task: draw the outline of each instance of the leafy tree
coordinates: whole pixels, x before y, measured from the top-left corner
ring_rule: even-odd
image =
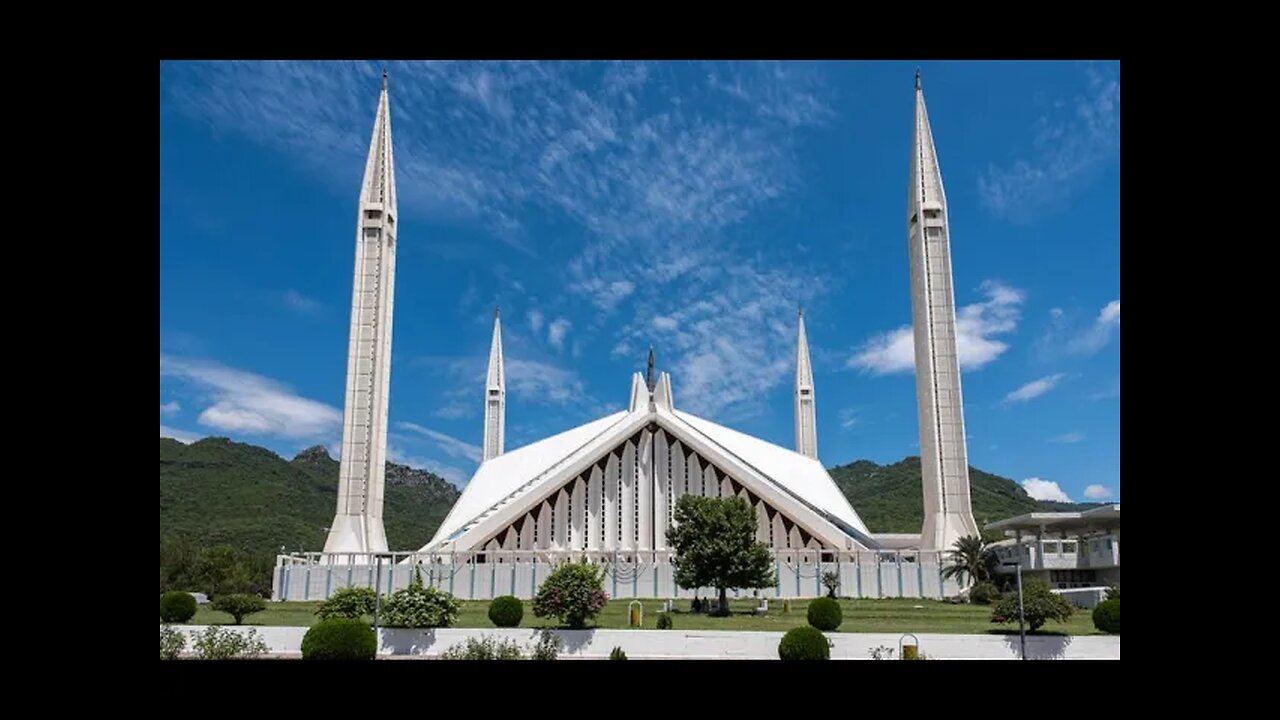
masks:
[[[261,612],[266,609],[266,602],[259,596],[246,594],[231,594],[221,596],[212,602],[213,609],[232,615],[236,625],[242,624],[243,618],[251,614]]]
[[[837,599],[840,585],[839,574],[837,571],[827,571],[822,573],[821,579],[822,583],[827,590],[827,598]]]
[[[728,615],[727,589],[774,587],[773,561],[767,545],[755,540],[757,524],[754,510],[741,497],[709,498],[686,495],[680,498],[674,512],[675,526],[667,531],[668,544],[677,552],[673,560],[676,583],[683,588],[715,587],[719,594],[719,614]]]
[[[557,566],[542,583],[533,601],[534,614],[538,617],[555,617],[573,629],[583,628],[587,620],[594,618],[607,602],[608,597],[603,588],[604,569],[587,563],[566,562]]]
[[[991,581],[995,565],[998,561],[988,542],[979,536],[971,535],[957,539],[948,555],[948,564],[942,572],[945,579],[955,578],[964,586]]]
[[[1037,577],[1023,580],[1023,607],[1025,620],[1032,632],[1037,631],[1048,619],[1067,623],[1074,611],[1074,606],[1060,595],[1053,593],[1045,582]],[[1014,593],[1005,596],[994,606],[991,621],[995,623],[1016,623],[1019,619],[1018,594]]]

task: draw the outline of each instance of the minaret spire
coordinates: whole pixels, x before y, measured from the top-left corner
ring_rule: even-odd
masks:
[[[908,238],[924,508],[924,520],[921,543],[924,549],[948,550],[959,537],[978,534],[971,506],[957,339],[947,203],[918,71],[915,86],[915,124],[912,147],[908,207]]]
[[[382,516],[385,479],[392,321],[394,293],[397,206],[388,91],[383,79],[358,206],[353,294],[344,407],[343,439],[337,508],[324,548],[326,552],[345,553],[386,552],[387,546]],[[361,564],[369,560],[354,554],[348,559]]]
[[[796,452],[817,459],[816,416],[813,376],[804,321],[803,308],[798,309],[798,323],[795,398],[795,422]]]
[[[655,357],[653,347],[650,345],[649,350],[647,364],[646,385],[650,393],[654,392],[655,384],[655,378],[654,374],[655,370]]]
[[[501,336],[500,308],[495,308],[493,333],[487,373],[486,386],[483,453],[483,460],[487,461],[502,454],[504,450],[505,432],[505,376]]]

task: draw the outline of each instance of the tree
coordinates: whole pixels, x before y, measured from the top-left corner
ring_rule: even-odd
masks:
[[[232,615],[236,625],[241,625],[244,617],[256,613],[264,611],[266,607],[265,601],[260,596],[245,594],[222,595],[212,602],[212,609]]]
[[[533,610],[536,617],[556,617],[573,629],[584,628],[586,621],[595,617],[607,602],[608,597],[603,588],[604,569],[587,563],[564,562],[555,567],[539,588],[533,602]]]
[[[948,556],[948,565],[943,571],[943,577],[949,579],[955,577],[963,586],[991,581],[993,567],[997,561],[995,554],[990,548],[988,542],[979,536],[971,535],[958,538]]]
[[[1026,578],[1023,582],[1023,615],[1031,631],[1035,632],[1049,620],[1068,622],[1074,610],[1073,605],[1059,594],[1053,593],[1045,582],[1038,578]],[[1003,596],[993,609],[991,623],[1014,623],[1019,621],[1018,593]]]
[[[719,595],[719,614],[728,615],[727,589],[774,587],[773,561],[766,544],[755,541],[757,523],[754,510],[742,498],[708,498],[686,495],[680,498],[674,512],[674,527],[667,531],[668,544],[674,549],[675,583],[684,588],[715,587]]]

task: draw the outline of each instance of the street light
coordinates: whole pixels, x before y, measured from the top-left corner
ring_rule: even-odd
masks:
[[[1023,592],[1021,574],[1021,562],[1003,562],[1002,566],[1016,566],[1016,571],[1018,600],[1021,659],[1026,660],[1024,616]]]

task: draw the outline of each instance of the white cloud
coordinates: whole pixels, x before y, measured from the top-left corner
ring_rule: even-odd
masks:
[[[606,312],[614,310],[619,304],[634,292],[636,284],[627,280],[620,280],[609,282],[596,278],[588,278],[579,281],[571,285],[570,289],[581,294],[587,295],[598,308]]]
[[[1105,486],[1098,484],[1092,484],[1087,486],[1084,492],[1085,497],[1094,500],[1099,500],[1111,498],[1114,494],[1113,490]]]
[[[1120,300],[1116,299],[1103,307],[1094,321],[1088,328],[1069,341],[1068,348],[1072,352],[1080,354],[1091,354],[1097,352],[1107,345],[1111,337],[1112,330],[1120,328]]]
[[[182,430],[175,429],[160,425],[160,437],[165,438],[171,438],[185,444],[189,444],[200,439],[205,436],[200,434]]]
[[[1101,165],[1117,155],[1120,147],[1120,82],[1117,71],[1090,66],[1087,70],[1088,90],[1069,102],[1056,103],[1054,109],[1038,118],[1035,140],[1026,156],[1005,167],[990,166],[979,180],[979,193],[983,205],[995,214],[1020,222],[1032,219],[1040,209],[1060,204]]]
[[[839,413],[841,429],[848,430],[859,424],[861,421],[855,408],[842,408]]]
[[[170,401],[172,402],[160,404],[160,415],[173,415],[177,413],[181,410],[180,404],[176,401]]]
[[[1004,399],[1004,403],[1025,402],[1040,396],[1051,390],[1066,377],[1065,373],[1058,373],[1037,379],[1027,383],[1006,395]]]
[[[160,355],[160,375],[187,383],[204,392],[211,403],[198,416],[199,423],[222,431],[296,439],[327,438],[341,428],[342,414],[337,408],[297,395],[281,383],[259,375],[226,367],[215,362]]]
[[[1065,502],[1072,502],[1068,495],[1062,490],[1056,482],[1033,477],[1022,481],[1022,486],[1029,496],[1037,500],[1043,500]]]
[[[1055,436],[1050,438],[1050,442],[1066,444],[1078,443],[1084,440],[1087,436],[1082,432],[1075,431]]]
[[[957,313],[956,326],[959,361],[962,370],[969,371],[977,370],[994,361],[1008,349],[1008,344],[996,338],[1014,332],[1020,318],[1020,306],[1026,297],[1023,292],[993,280],[987,280],[980,287],[987,300],[961,307]],[[854,367],[876,374],[887,374],[914,371],[915,363],[913,331],[909,324],[871,338],[847,362],[847,366]]]
[[[662,331],[674,331],[679,327],[679,323],[675,318],[664,316],[657,316],[652,320],[652,325],[655,330]]]
[[[323,309],[323,304],[319,301],[313,298],[307,296],[293,289],[289,289],[280,294],[282,301],[286,307],[300,314],[309,315],[313,315],[319,312]]]
[[[557,404],[579,404],[587,398],[585,384],[576,373],[544,362],[515,358],[508,358],[505,364],[507,386],[509,391],[519,397]]]
[[[440,450],[453,457],[469,460],[478,463],[482,457],[482,447],[468,443],[446,434],[411,422],[397,422],[398,427],[409,430],[433,440]]]
[[[572,323],[563,317],[559,317],[548,325],[548,342],[558,350],[562,350],[566,334],[572,326]]]
[[[533,309],[528,312],[527,316],[530,327],[535,334],[539,334],[544,323],[544,315],[537,309]]]

